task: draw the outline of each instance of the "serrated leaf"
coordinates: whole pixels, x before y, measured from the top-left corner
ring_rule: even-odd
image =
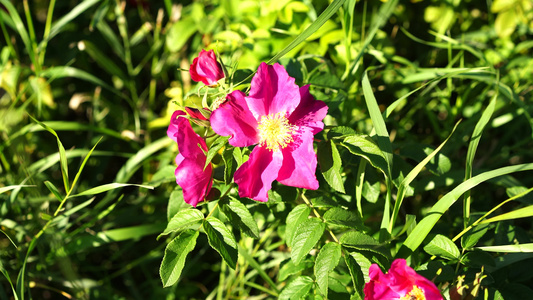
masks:
[[[219,205],[224,213],[235,227],[241,230],[246,234],[251,237],[257,239],[259,238],[259,229],[256,222],[246,206],[239,201],[232,198],[226,198],[219,201]]]
[[[191,252],[194,249],[199,232],[192,230],[186,230],[175,238],[167,245],[163,259],[160,268],[160,275],[164,287],[169,287],[178,281],[185,263],[187,254]]]
[[[362,221],[359,217],[355,212],[349,211],[340,207],[333,207],[324,213],[323,218],[326,223],[355,229],[362,229],[364,226]]]
[[[337,265],[341,256],[341,247],[339,243],[330,242],[323,246],[318,254],[315,262],[314,273],[316,280],[318,286],[321,293],[327,298],[328,294],[328,282],[329,274]]]
[[[361,232],[356,231],[352,231],[344,234],[340,239],[340,244],[345,247],[352,248],[358,250],[363,250],[370,251],[374,253],[378,254],[386,258],[390,258],[390,254],[386,250],[382,248],[379,242],[372,237]]]
[[[350,274],[352,278],[353,285],[357,295],[362,299],[363,293],[363,287],[366,281],[365,277],[368,272],[368,268],[365,268],[367,264],[361,264],[357,259],[361,260],[364,256],[358,253],[351,253],[349,254],[345,252],[344,258],[345,262],[348,267]],[[369,263],[368,259],[367,260]],[[368,267],[369,269],[369,264]]]
[[[325,224],[316,218],[310,218],[299,224],[294,233],[292,242],[292,246],[291,259],[297,266],[303,259],[313,248],[322,236],[324,232],[325,228]]]
[[[320,143],[318,147],[318,162],[320,166],[321,171],[324,178],[329,185],[338,192],[345,193],[344,185],[340,171],[341,167],[341,159],[339,153],[335,144],[331,140],[330,142]]]
[[[310,260],[305,260],[301,263],[297,265],[294,264],[292,260],[288,260],[280,269],[278,273],[278,281],[284,281],[291,275],[293,275],[298,273],[306,269],[310,268],[315,264]]]
[[[381,150],[377,144],[369,137],[365,135],[352,135],[345,138],[341,144],[349,150],[352,154],[360,156],[366,159],[371,165],[379,170],[386,176],[388,168],[387,161],[385,155]]]
[[[234,154],[233,153],[235,148],[228,150],[226,147],[226,149],[223,153],[222,157],[224,162],[224,181],[227,185],[231,183],[233,179],[233,175],[236,169],[236,162],[234,158]]]
[[[469,249],[475,246],[481,237],[483,237],[486,232],[488,231],[489,225],[490,224],[479,224],[476,226],[471,230],[466,233],[461,239],[461,244],[463,248],[468,249]]]
[[[494,257],[490,254],[486,252],[482,251],[470,251],[461,257],[461,263],[468,266],[478,268],[478,267],[487,266],[496,266],[496,263]]]
[[[328,139],[340,139],[345,137],[348,136],[356,134],[355,130],[353,128],[344,126],[339,126],[332,128],[327,135]]]
[[[460,252],[458,248],[452,240],[442,235],[438,234],[423,248],[428,254],[433,255],[447,259],[452,260],[457,260],[460,256]]]
[[[311,209],[305,204],[300,204],[293,208],[293,209],[288,215],[286,219],[285,236],[286,241],[288,246],[292,248],[292,242],[294,233],[299,224],[303,222],[308,219]]]
[[[175,214],[170,220],[164,232],[160,234],[157,238],[158,240],[161,236],[169,234],[173,232],[176,232],[196,223],[200,223],[204,218],[204,214],[197,209],[193,208],[182,210]]]
[[[312,278],[308,276],[299,276],[294,280],[289,283],[282,291],[279,296],[279,300],[302,299],[308,294],[313,284]]]
[[[204,166],[204,170],[205,170],[219,150],[226,145],[229,138],[229,136],[220,136],[213,142],[208,151],[206,155],[206,162]]]
[[[237,263],[238,255],[237,244],[235,239],[231,231],[227,228],[223,222],[216,218],[210,216],[203,222],[203,226],[206,232],[208,237],[208,241],[212,248],[216,250],[221,256],[228,265],[233,269],[235,269]]]

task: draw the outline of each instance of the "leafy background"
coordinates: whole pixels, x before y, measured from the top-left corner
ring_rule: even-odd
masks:
[[[451,285],[464,281],[472,295],[488,299],[527,299],[532,292],[531,171],[532,154],[533,6],[529,0],[369,1],[198,1],[86,0],[82,1],[0,0],[0,23],[3,36],[0,40],[0,245],[0,299],[225,299],[306,298],[359,299],[370,262],[387,269],[393,257],[408,257],[411,266],[437,283],[446,296]],[[196,226],[168,231],[169,222],[176,213],[190,214],[172,175],[177,148],[165,135],[171,113],[181,105],[201,105],[197,84],[191,81],[187,69],[200,49],[216,49],[236,84],[247,77],[263,61],[280,61],[299,85],[310,84],[313,95],[329,104],[328,129],[317,135],[319,191],[304,191],[276,184],[266,205],[232,196],[201,206]],[[213,162],[223,171],[228,156],[215,156]],[[251,219],[232,218],[232,211],[249,211]],[[218,234],[225,242],[214,248],[210,243]],[[172,250],[184,252],[174,260],[164,253]],[[224,175],[216,177],[218,189],[225,188]],[[177,242],[193,239],[197,244],[185,247]],[[163,267],[170,261],[172,271],[168,278]]]

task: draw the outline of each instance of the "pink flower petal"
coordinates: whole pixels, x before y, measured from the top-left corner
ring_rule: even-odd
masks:
[[[210,120],[212,128],[217,134],[224,136],[230,135],[229,143],[234,146],[239,147],[245,147],[259,143],[259,136],[257,130],[257,121],[248,109],[243,92],[236,90],[227,96],[227,101],[223,103],[220,107],[213,111]]]
[[[175,140],[178,144],[179,153],[176,157],[176,161],[177,167],[175,171],[176,183],[181,186],[183,190],[184,201],[194,206],[205,199],[211,188],[212,184],[212,167],[210,163],[204,171],[204,166],[206,162],[206,154],[203,152],[208,150],[205,141],[199,135],[195,133],[188,119],[184,117],[178,117],[185,115],[185,112],[179,111],[174,112],[167,132],[168,136]]]
[[[242,164],[240,168],[235,172],[234,177],[235,182],[239,187],[239,196],[250,198],[254,200],[265,202],[268,201],[268,190],[272,188],[272,183],[277,177],[283,161],[283,157],[280,151],[270,151],[260,146],[256,146],[251,153],[248,161]]]
[[[212,168],[210,164],[204,172],[203,168],[205,161],[205,156],[202,164],[192,159],[184,159],[178,166],[175,171],[176,183],[182,187],[183,193],[184,201],[192,206],[196,207],[198,203],[204,200],[211,188],[212,182],[211,178]]]
[[[314,190],[318,189],[319,185],[315,174],[317,163],[317,157],[313,148],[313,135],[310,129],[302,128],[302,132],[298,135],[293,143],[287,147],[281,150],[283,154],[283,164],[278,175],[277,180],[284,185]]]
[[[176,142],[178,142],[177,141],[176,137],[180,129],[180,127],[183,121],[187,122],[189,121],[185,118],[179,117],[178,119],[178,116],[185,116],[186,114],[185,112],[177,110],[172,114],[169,126],[167,130],[167,136]]]
[[[298,86],[295,83],[295,79],[289,76],[284,67],[277,63],[273,65],[268,65],[265,63],[261,63],[256,74],[252,80],[250,94],[246,99],[249,109],[257,120],[262,116],[284,112],[291,114],[300,102],[300,95]]]
[[[213,50],[206,51],[202,50],[199,54],[199,56],[194,59],[190,67],[190,74],[192,79],[197,82],[202,82],[207,85],[216,85],[217,81],[225,77],[221,66],[216,59],[216,56]]]
[[[326,104],[322,101],[316,100],[309,92],[309,85],[305,85],[299,89],[301,100],[299,105],[289,117],[289,122],[292,124],[312,128],[314,135],[323,130],[324,125],[322,121],[327,114],[328,108]]]

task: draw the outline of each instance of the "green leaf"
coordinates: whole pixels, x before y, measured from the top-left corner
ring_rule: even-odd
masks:
[[[387,167],[385,170],[389,178],[391,178],[392,163],[393,155],[392,150],[392,146],[388,132],[382,115],[375,97],[372,91],[372,88],[369,81],[367,72],[365,72],[362,82],[362,87],[364,96],[374,128],[376,134],[375,138],[379,147],[383,153],[383,156],[385,159]]]
[[[303,259],[313,248],[323,235],[325,228],[325,224],[316,218],[310,218],[299,224],[294,233],[292,243],[291,259],[296,265],[300,264]]]
[[[164,287],[168,287],[171,286],[177,282],[184,266],[187,255],[194,249],[199,233],[198,231],[190,230],[186,230],[176,237],[167,245],[160,268],[160,276]]]
[[[85,0],[79,4],[75,7],[68,13],[55,22],[52,26],[49,34],[46,41],[48,41],[60,32],[65,25],[69,23],[75,18],[92,6],[101,1],[102,0]]]
[[[49,181],[45,181],[44,183],[46,186],[54,195],[59,201],[62,201],[63,199],[57,188],[54,184]]]
[[[368,279],[368,270],[371,264],[371,263],[365,256],[361,254],[356,252],[352,253],[348,253],[345,251],[344,259],[350,273],[355,291],[356,291],[359,298],[363,299],[363,288]]]
[[[464,255],[461,258],[461,263],[470,267],[479,268],[484,266],[488,266],[495,267],[496,263],[494,257],[490,254],[488,252],[476,250],[477,251],[472,251],[468,252]]]
[[[271,64],[276,62],[282,57],[301,43],[318,30],[326,21],[332,17],[343,4],[346,0],[334,0],[319,16],[316,20],[284,48],[268,61],[267,64]]]
[[[233,225],[237,228],[241,230],[246,234],[251,237],[257,239],[259,238],[259,229],[256,222],[246,206],[241,202],[235,199],[231,198],[225,198],[221,200],[220,199],[219,204],[221,209]]]
[[[327,133],[327,138],[330,139],[342,139],[348,136],[357,134],[353,128],[344,126],[338,126],[333,128]]]
[[[318,162],[320,166],[322,174],[324,178],[332,188],[341,193],[345,193],[344,185],[342,179],[340,171],[341,167],[341,159],[338,151],[333,141],[328,142],[320,143],[318,147]]]
[[[533,252],[533,243],[527,243],[523,244],[503,245],[497,246],[493,246],[477,247],[474,249],[478,249],[483,251],[494,252],[498,252],[519,253],[529,253]]]
[[[173,216],[170,220],[164,232],[160,234],[157,238],[158,240],[161,236],[169,234],[173,232],[179,231],[189,226],[199,223],[204,219],[204,215],[200,210],[193,208],[189,208],[180,211]]]
[[[355,229],[361,229],[365,226],[360,218],[355,212],[344,209],[340,207],[333,207],[324,213],[323,218],[326,223]]]
[[[442,235],[438,234],[422,249],[429,254],[451,260],[458,260],[460,256],[460,252],[458,248],[452,240]]]
[[[350,135],[345,138],[341,145],[347,148],[352,154],[360,156],[366,159],[374,167],[380,170],[386,177],[388,174],[388,166],[387,161],[385,155],[374,141],[369,137],[365,135]]]
[[[11,190],[20,188],[25,187],[36,187],[33,185],[10,185],[12,186],[8,186],[0,187],[0,194],[4,193]]]
[[[183,18],[176,22],[175,22],[169,30],[166,36],[166,46],[170,52],[176,52],[180,51],[187,42],[188,39],[197,31],[197,27],[195,22],[190,18]]]
[[[329,274],[337,265],[341,256],[341,247],[339,243],[331,242],[324,245],[320,250],[318,254],[315,262],[314,273],[316,280],[318,286],[321,293],[327,298],[328,294],[328,282]]]
[[[229,148],[231,149],[226,148],[222,156],[224,163],[224,181],[227,185],[231,183],[233,179],[233,175],[236,169],[236,162],[233,156],[234,155],[233,153],[235,148]]]
[[[238,257],[237,244],[235,239],[231,231],[227,228],[223,222],[216,218],[209,216],[203,223],[203,227],[207,234],[209,243],[213,249],[215,249],[232,269],[235,269],[237,262]]]
[[[56,137],[59,151],[60,162],[60,166],[62,174],[65,191],[70,191],[70,185],[68,177],[68,165],[64,147],[59,138],[56,132],[50,127],[34,118],[30,115],[30,118]]]
[[[115,189],[128,186],[135,186],[148,189],[154,189],[152,186],[135,184],[113,183],[108,183],[110,184],[106,184],[96,187],[90,189],[72,196],[70,197],[76,197],[80,196],[93,195],[102,193]]]
[[[351,248],[362,251],[370,251],[374,253],[378,254],[388,259],[390,255],[387,251],[382,248],[380,243],[372,237],[361,232],[355,231],[350,231],[341,236],[340,240],[340,244],[345,247]]]
[[[307,276],[299,276],[288,284],[282,291],[279,296],[279,300],[302,299],[308,294],[313,285],[313,281],[311,277]]]
[[[220,149],[226,145],[229,138],[229,136],[220,136],[213,142],[208,151],[206,157],[206,162],[204,166],[204,170],[211,162],[214,157],[218,152]]]
[[[300,204],[295,207],[292,210],[288,215],[286,219],[285,238],[289,247],[292,247],[292,242],[294,233],[296,228],[303,222],[308,219],[308,218],[312,209],[305,204]]]
[[[533,216],[533,205],[529,206],[514,210],[507,213],[502,214],[482,221],[480,224],[489,223],[507,220],[511,220],[520,218],[524,218]]]
[[[85,40],[78,42],[83,45],[82,49],[103,69],[111,75],[117,76],[119,78],[125,82],[128,78],[122,69],[114,62],[116,61],[110,58],[105,54],[95,45],[92,42]]]
[[[389,227],[389,232],[392,232],[395,222],[399,213],[400,208],[402,203],[410,184],[415,178],[430,161],[444,146],[453,134],[458,126],[460,121],[455,124],[455,125],[450,134],[445,141],[423,160],[412,169],[402,181],[398,189],[397,198],[394,207]]]
[[[493,178],[516,172],[520,172],[524,171],[533,170],[533,164],[521,164],[501,168],[482,173],[465,181],[441,198],[427,213],[426,217],[420,221],[407,238],[404,243],[397,256],[405,258],[410,255],[413,251],[417,249],[435,225],[445,211],[447,211],[463,193],[473,188],[479,184]]]
[[[471,230],[466,233],[461,239],[461,244],[463,248],[468,249],[469,249],[475,246],[481,237],[483,237],[488,230],[489,226],[489,224],[479,224],[476,226]]]
[[[314,266],[314,263],[310,260],[305,260],[301,263],[297,265],[296,266],[292,260],[288,260],[280,269],[278,273],[278,281],[284,281],[291,275],[293,275],[303,271]]]

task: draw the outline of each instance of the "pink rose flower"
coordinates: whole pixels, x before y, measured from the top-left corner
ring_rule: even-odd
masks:
[[[189,121],[186,117],[181,117],[187,114],[182,111],[174,111],[166,134],[177,143],[179,152],[175,159],[177,166],[175,171],[176,183],[183,188],[184,201],[192,206],[196,207],[199,202],[203,201],[211,189],[212,183],[212,167],[210,163],[205,169],[207,146],[205,142],[199,135],[194,132]]]
[[[289,186],[316,190],[319,186],[315,174],[317,159],[313,146],[313,136],[323,129],[322,119],[326,116],[328,108],[324,102],[316,100],[309,92],[309,85],[299,88],[281,64],[268,65],[262,62],[251,82],[251,90],[249,96],[240,91],[234,91],[227,96],[227,101],[221,104],[219,108],[213,111],[210,119],[213,130],[219,135],[230,136],[229,143],[236,147],[247,147],[253,145],[257,145],[251,153],[248,161],[241,165],[234,175],[234,179],[239,188],[239,196],[265,202],[268,200],[268,193],[274,180]]]
[[[392,264],[387,275],[383,273],[377,264],[372,264],[369,270],[370,281],[366,283],[364,288],[365,300],[442,300],[443,298],[440,292],[433,282],[418,274],[411,268],[406,263],[405,259],[396,259]]]
[[[193,62],[190,67],[190,74],[193,81],[199,82],[203,82],[204,84],[209,86],[216,85],[219,80],[225,77],[224,73],[220,64],[216,59],[215,54],[213,50],[206,51],[202,49],[198,57],[194,58]]]

